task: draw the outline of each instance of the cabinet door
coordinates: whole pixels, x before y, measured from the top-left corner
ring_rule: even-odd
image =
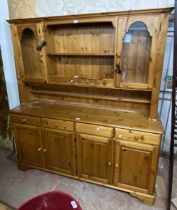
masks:
[[[51,129],[45,129],[44,132],[44,147],[45,161],[45,165],[47,169],[54,171],[57,171],[66,174],[74,175],[75,173],[75,159],[74,138],[74,134],[69,132],[59,131],[58,131]]]
[[[158,156],[158,147],[156,146],[147,145],[139,143],[134,143],[126,141],[115,141],[115,155],[114,178],[114,185],[123,188],[140,192],[144,193],[153,194],[154,190],[157,166]]]
[[[28,164],[32,166],[36,166],[41,167],[43,162],[42,161],[42,147],[41,132],[40,128],[36,126],[28,125],[14,124],[14,131],[17,149],[17,155],[18,161],[22,162],[23,163]]]
[[[83,178],[88,179],[95,181],[101,182],[106,184],[110,184],[111,183],[112,175],[112,140],[102,137],[98,137],[90,135],[86,135],[80,134],[78,137],[77,142],[78,162],[78,175]]]
[[[154,81],[154,76],[155,66],[157,47],[157,41],[159,36],[160,28],[160,16],[135,16],[131,17],[131,15],[126,18],[120,18],[118,22],[118,28],[119,28],[118,32],[117,59],[117,64],[120,64],[120,69],[117,70],[117,78],[116,85],[119,87],[127,87],[147,89],[148,88],[152,88]]]
[[[28,82],[29,81],[45,81],[45,61],[44,56],[45,52],[43,48],[46,44],[46,43],[43,39],[42,25],[40,24],[26,24],[18,26],[17,25],[17,30],[21,52],[21,66],[23,80]]]

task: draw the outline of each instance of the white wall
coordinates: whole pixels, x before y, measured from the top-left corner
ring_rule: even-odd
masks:
[[[11,19],[22,18],[28,18],[40,16],[53,16],[71,14],[92,13],[99,12],[116,11],[120,11],[132,9],[136,10],[140,9],[157,8],[170,7],[174,6],[174,0],[145,0],[147,1],[139,0],[7,0],[9,1],[10,15]]]
[[[51,0],[36,0],[36,15],[39,16],[48,16],[63,15],[70,14],[91,13],[99,12],[116,11],[120,11],[132,9],[136,10],[140,9],[155,8],[170,7],[174,6],[174,0],[150,0],[146,1],[140,0]]]
[[[1,0],[0,5],[0,44],[2,56],[4,72],[6,82],[6,86],[8,98],[9,106],[10,109],[16,107],[18,104],[19,106],[19,98],[17,82],[16,75],[15,67],[13,50],[12,46],[11,35],[9,27],[9,25],[6,21],[8,18],[9,20],[9,15],[8,4],[6,0]]]

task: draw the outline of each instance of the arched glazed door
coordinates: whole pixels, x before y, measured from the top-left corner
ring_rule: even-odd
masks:
[[[155,66],[157,43],[160,22],[158,18],[154,17],[153,23],[149,18],[128,17],[130,18],[125,18],[119,19],[118,26],[118,36],[117,55],[117,59],[116,63],[120,66],[120,71],[118,71],[117,76],[116,87],[124,87],[137,88],[148,89],[153,87],[154,79]]]
[[[34,25],[26,24],[28,25],[19,26],[18,29],[18,35],[21,48],[21,59],[23,79],[25,82],[38,81],[40,82],[45,81],[44,60],[44,52],[43,47],[39,48],[43,42],[41,31],[42,31],[39,24]]]

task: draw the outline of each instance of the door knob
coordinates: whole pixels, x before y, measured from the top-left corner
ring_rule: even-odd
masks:
[[[111,162],[109,160],[108,165],[109,166],[111,166]]]
[[[120,64],[116,64],[116,68],[115,72],[119,74],[121,74],[122,73],[121,69]]]
[[[24,123],[28,120],[24,118],[25,119],[22,119],[23,124]]]
[[[136,136],[133,138],[137,141],[140,139],[138,138],[140,137]]]
[[[58,124],[54,124],[54,127],[57,128],[58,126]]]
[[[44,47],[48,44],[47,43],[46,41],[42,41],[38,46],[37,44],[36,50],[41,51],[43,47]]]
[[[43,148],[38,148],[38,152],[40,152],[42,149]]]

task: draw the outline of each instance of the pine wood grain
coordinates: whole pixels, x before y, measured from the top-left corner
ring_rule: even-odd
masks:
[[[17,147],[17,160],[19,169],[35,168],[116,189],[127,192],[148,204],[154,204],[154,192],[161,139],[163,128],[157,112],[158,99],[168,19],[169,14],[172,8],[160,9],[91,14],[74,15],[59,17],[50,17],[8,21],[11,25],[19,90],[20,94],[21,105],[10,111],[13,130]],[[130,40],[124,39],[128,33]],[[141,27],[136,26],[137,22],[141,23]]]

